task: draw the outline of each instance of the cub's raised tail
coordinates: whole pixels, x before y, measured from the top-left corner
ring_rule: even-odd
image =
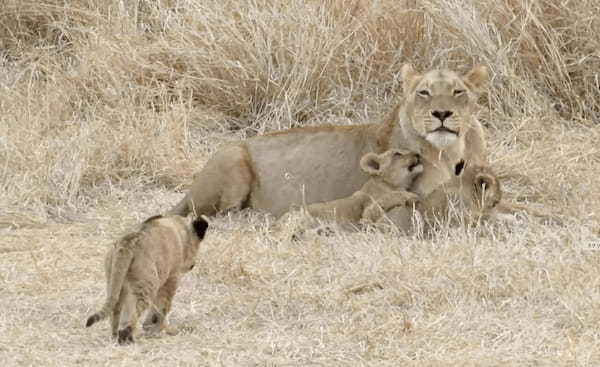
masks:
[[[106,302],[103,306],[100,311],[90,316],[87,320],[86,327],[89,327],[96,323],[105,319],[112,313],[119,299],[124,281],[134,256],[134,249],[138,244],[140,232],[136,232],[127,235],[118,242],[112,259],[111,268],[111,276],[109,282]]]

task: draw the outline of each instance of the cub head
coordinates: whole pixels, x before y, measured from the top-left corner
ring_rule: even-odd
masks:
[[[203,239],[205,235],[206,231],[208,227],[208,223],[202,218],[200,217],[190,222],[189,227],[187,250],[185,255],[183,268],[187,271],[193,270],[196,262],[196,255],[198,251],[200,243]]]
[[[404,65],[402,69],[402,77],[404,84],[405,103],[404,107],[410,121],[407,122],[416,133],[440,150],[445,149],[458,141],[466,132],[470,128],[471,120],[478,98],[482,91],[488,78],[487,67],[480,65],[476,66],[466,74],[462,76],[453,71],[444,69],[432,70],[422,74],[418,72],[410,65]]]
[[[364,171],[372,176],[379,177],[384,181],[396,189],[402,189],[406,190],[410,187],[414,180],[423,170],[423,166],[421,162],[421,158],[419,154],[403,149],[392,149],[380,154],[368,153],[363,156],[360,163],[361,167]]]
[[[472,169],[475,173],[472,181],[475,203],[479,209],[490,209],[496,206],[502,200],[502,192],[500,183],[496,176],[488,167],[480,166],[476,166]]]

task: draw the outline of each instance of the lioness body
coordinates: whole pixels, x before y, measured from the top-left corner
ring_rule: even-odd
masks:
[[[419,154],[404,150],[393,149],[380,154],[368,153],[360,160],[362,170],[371,176],[360,190],[347,197],[331,201],[312,204],[306,207],[307,212],[313,217],[333,220],[343,224],[358,225],[360,221],[375,222],[386,212],[390,209],[397,206],[403,206],[410,202],[415,202],[419,196],[407,191],[417,175],[421,173],[423,168]]]
[[[283,214],[293,205],[331,200],[350,195],[361,187],[369,177],[359,167],[360,158],[366,153],[378,150],[376,133],[380,125],[370,124],[366,125],[341,127],[327,126],[300,128],[258,136],[221,148],[209,161],[199,174],[185,198],[173,209],[174,213],[184,215],[193,210],[198,214],[212,215],[216,212],[248,207],[269,212],[277,216]],[[318,150],[320,163],[315,163],[312,158]]]
[[[107,282],[107,300],[99,312],[89,317],[86,326],[90,326],[110,316],[112,334],[121,344],[132,342],[139,316],[148,306],[153,305],[157,308],[155,319],[160,328],[166,327],[166,316],[170,309],[172,299],[176,291],[178,280],[181,274],[193,268],[197,251],[208,224],[202,218],[189,225],[184,218],[177,216],[157,216],[149,219],[142,224],[139,230],[126,235],[117,241],[105,256],[105,271]]]
[[[360,157],[369,152],[379,153],[394,148],[404,148],[421,154],[424,158],[424,171],[413,185],[412,191],[426,196],[440,185],[453,179],[456,164],[465,161],[483,164],[487,163],[485,141],[482,127],[473,115],[477,97],[487,77],[484,67],[477,67],[463,77],[449,70],[434,70],[422,75],[408,66],[403,69],[405,95],[383,122],[350,126],[326,126],[297,128],[256,137],[222,148],[210,159],[195,180],[188,194],[170,211],[183,216],[193,210],[198,214],[212,215],[216,212],[249,207],[269,212],[279,217],[293,206],[339,199],[350,195],[360,189],[370,177],[359,168]],[[425,87],[430,97],[424,98],[421,94]],[[440,132],[440,125],[446,130]]]

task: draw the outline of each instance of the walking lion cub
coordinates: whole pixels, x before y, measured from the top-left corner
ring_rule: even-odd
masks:
[[[407,191],[415,179],[424,170],[419,154],[402,149],[392,149],[380,154],[368,153],[363,156],[360,161],[361,169],[371,176],[361,189],[347,197],[331,201],[308,205],[306,209],[312,217],[332,220],[343,225],[357,225],[362,221],[375,222],[390,209],[399,206],[416,203],[418,199],[418,194]]]
[[[112,335],[117,338],[119,344],[133,343],[139,316],[151,305],[156,309],[149,317],[152,323],[157,324],[161,330],[167,327],[166,316],[170,310],[172,299],[176,291],[178,280],[181,274],[190,271],[194,266],[199,244],[204,237],[208,225],[206,221],[200,218],[190,223],[187,218],[175,215],[167,216],[158,215],[150,218],[143,222],[137,231],[128,234],[118,240],[108,252],[105,258],[105,271],[107,282],[107,299],[102,309],[88,318],[86,328],[110,316]]]

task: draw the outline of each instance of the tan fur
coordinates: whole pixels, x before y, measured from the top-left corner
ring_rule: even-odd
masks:
[[[450,219],[450,212],[452,208],[469,209],[459,211],[460,217],[464,220],[475,221],[487,218],[493,215],[502,198],[502,192],[500,182],[488,166],[474,165],[457,179],[441,185],[432,192],[419,200],[414,207],[427,229],[437,222],[444,222]],[[406,232],[413,232],[414,226],[412,208],[398,207],[386,213],[386,217],[400,229]]]
[[[488,216],[493,208],[499,204],[502,197],[502,192],[500,182],[488,166],[473,165],[457,180],[441,186],[436,189],[418,204],[418,209],[425,217],[426,221],[431,222],[438,219],[445,218],[448,214],[448,208],[451,203],[455,206],[466,207],[471,209],[463,213],[475,219]],[[471,199],[466,202],[465,199]]]
[[[193,268],[197,251],[206,229],[206,222],[201,219],[190,224],[187,219],[179,216],[157,216],[149,219],[142,224],[137,231],[128,234],[118,240],[108,252],[105,258],[105,270],[107,282],[107,296],[105,304],[100,311],[90,316],[86,324],[88,327],[110,316],[112,335],[117,338],[120,344],[132,342],[136,329],[138,316],[150,306],[157,308],[151,317],[161,330],[166,328],[166,316],[171,307],[171,302],[177,288],[177,283],[181,274]]]
[[[360,161],[362,170],[371,176],[360,190],[347,197],[327,202],[311,204],[306,207],[307,212],[313,217],[332,220],[345,225],[358,225],[360,221],[375,222],[386,212],[395,206],[402,206],[416,202],[418,195],[407,191],[417,175],[421,173],[423,168],[420,162],[420,156],[407,150],[393,149],[380,154],[368,153]]]
[[[405,93],[402,99],[382,122],[350,126],[323,126],[292,129],[255,137],[221,148],[208,162],[198,175],[189,192],[170,212],[182,215],[194,211],[199,215],[211,215],[217,212],[248,207],[265,211],[279,216],[294,206],[334,200],[349,196],[361,188],[370,177],[359,168],[360,157],[369,152],[379,153],[396,147],[420,153],[425,159],[424,171],[413,185],[412,191],[425,196],[442,184],[456,179],[454,172],[456,164],[461,161],[479,165],[487,165],[485,140],[482,127],[474,116],[477,97],[483,88],[487,77],[486,69],[478,65],[463,77],[450,70],[433,70],[421,75],[408,65],[402,69]],[[444,126],[454,132],[433,131],[441,125],[441,120],[434,115],[445,117]]]

